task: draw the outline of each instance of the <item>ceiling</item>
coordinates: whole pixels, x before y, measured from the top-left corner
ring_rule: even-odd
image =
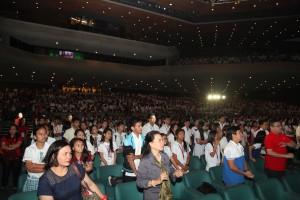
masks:
[[[123,4],[118,1],[84,0],[53,0],[49,1],[33,0],[0,0],[0,16],[64,28],[68,27],[68,18],[76,13],[81,13],[117,22],[123,26],[125,31],[124,37],[134,40],[167,46],[175,46],[179,49],[198,48],[202,50],[227,47],[232,48],[256,48],[279,46],[288,40],[298,42],[300,37],[300,15],[300,0],[260,0],[232,2],[226,1],[217,1],[213,4],[197,0],[163,0],[139,1],[148,3],[161,6],[162,11],[158,12],[151,11]],[[49,58],[45,56],[38,56],[11,48],[1,47],[0,64],[0,82],[5,83],[13,81],[67,85],[90,86],[96,86],[110,88],[117,88],[180,92],[218,92],[226,94],[233,93],[247,93],[251,91],[262,90],[270,91],[280,89],[296,88],[299,92],[299,81],[300,74],[299,65],[292,63],[250,64],[183,66],[168,66],[142,67],[122,65],[92,61],[78,61],[59,58]],[[176,13],[185,17],[179,18],[167,15],[167,11]],[[96,52],[93,48],[91,50],[86,52]]]
[[[97,18],[114,21],[122,25],[125,30],[124,36],[134,40],[170,46],[177,46],[179,49],[183,47],[238,47],[268,46],[276,44],[289,39],[300,38],[300,8],[300,0],[251,0],[247,1],[239,0],[210,0],[215,2],[214,4],[208,3],[208,0],[163,0],[135,1],[117,0],[113,1],[101,0],[53,0],[49,1],[33,0],[2,0],[0,3],[0,15],[18,19],[54,26],[67,27],[69,18],[75,14],[84,16],[93,16]],[[129,5],[125,2],[147,2],[143,9],[135,7],[132,3]],[[157,10],[149,10],[149,8],[153,9],[155,6]],[[174,17],[169,14],[178,14]]]

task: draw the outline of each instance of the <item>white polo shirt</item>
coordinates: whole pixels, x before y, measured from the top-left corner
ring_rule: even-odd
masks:
[[[126,133],[124,132],[123,131],[120,135],[118,132],[115,132],[113,135],[113,140],[116,144],[118,148],[123,147],[123,144],[126,137]]]
[[[39,149],[37,148],[36,143],[34,143],[29,146],[25,149],[25,151],[22,162],[28,161],[31,161],[32,163],[39,164],[44,164],[44,162],[42,162],[49,148],[50,144],[46,142],[45,143],[43,149]],[[28,175],[38,178],[39,178],[44,174],[42,173],[36,173],[28,172]]]
[[[152,126],[151,127],[150,123],[148,123],[144,125],[142,129],[142,135],[145,136],[146,136],[148,132],[153,131],[159,131],[159,127],[155,124]]]
[[[170,127],[169,125],[163,124],[159,130],[160,133],[168,134]]]
[[[206,170],[209,171],[209,168],[214,167],[220,165],[220,147],[218,144],[214,157],[211,157],[210,153],[213,152],[213,148],[214,148],[211,143],[207,143],[205,147],[205,152],[206,166]]]
[[[106,161],[108,165],[113,165],[114,163],[114,152],[111,151],[110,147],[110,143],[106,142],[101,142],[98,147],[98,152],[104,153],[103,154],[103,156]],[[113,143],[113,150],[116,151],[117,147],[116,143],[114,141]],[[104,166],[104,164],[105,163],[101,162],[101,166]]]
[[[184,150],[183,142],[182,144],[181,144],[176,141],[175,141],[172,147],[172,153],[175,154],[176,154],[178,161],[179,161],[184,165],[186,164],[187,160],[188,154],[190,151],[189,145],[187,143],[187,151]],[[178,167],[181,169],[181,168],[179,165]]]

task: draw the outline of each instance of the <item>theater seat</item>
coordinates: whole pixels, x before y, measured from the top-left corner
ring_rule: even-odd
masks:
[[[118,176],[116,177],[122,176],[122,165],[111,165],[109,166],[102,166],[97,168],[97,179],[99,180],[106,185],[107,185],[107,180],[108,176],[112,175],[114,176]]]
[[[222,165],[220,166],[211,167],[209,170],[209,172],[212,182],[213,183],[211,183],[215,189],[216,189],[218,193],[222,195],[225,188],[225,184],[223,182],[223,167]]]
[[[281,181],[287,191],[292,192],[298,193],[300,196],[300,174],[294,174],[292,175],[288,175],[281,178]]]
[[[201,155],[203,156],[200,156],[200,160],[202,167],[203,170],[205,170],[206,166],[206,162],[205,155]]]
[[[8,200],[36,200],[38,199],[37,195],[37,191],[30,191],[28,192],[24,192],[16,193],[8,197]]]
[[[273,178],[269,178],[269,179],[260,180],[255,183],[254,186],[255,195],[261,200],[298,200],[300,199],[300,195],[296,193],[285,191],[284,187],[283,186],[278,179]]]
[[[198,199],[204,195],[198,192],[199,191],[187,192],[185,183],[184,182],[182,178],[181,178],[179,179],[178,179],[174,182],[171,181],[171,187],[173,195],[173,200],[175,200]]]
[[[129,182],[118,184],[115,187],[114,193],[115,191],[114,200],[132,200],[130,199],[139,200],[143,200],[143,193],[142,189],[138,188],[135,181],[131,181],[133,182]]]
[[[236,200],[240,199],[247,200],[255,200],[256,198],[254,193],[249,185],[243,184],[242,185],[238,185],[226,188],[224,191],[223,196],[224,196],[224,200]]]
[[[93,165],[94,169],[98,167],[100,167],[101,162],[100,155],[97,153],[93,154],[95,155],[94,158]]]
[[[27,174],[23,174],[25,173],[21,174],[20,175],[18,178],[18,191],[22,192],[20,191],[22,191],[24,185],[27,178]]]
[[[211,184],[211,179],[208,172],[204,170],[193,170],[195,171],[191,171],[183,176],[183,179],[186,186],[187,187],[186,190],[188,193],[193,193],[197,192],[201,194],[203,194],[196,190],[203,182],[207,182]]]
[[[198,156],[192,156],[191,155],[190,160],[189,170],[196,170],[203,169],[202,166],[202,165]]]
[[[124,159],[123,153],[117,153],[117,156],[116,163],[120,165],[123,165]]]

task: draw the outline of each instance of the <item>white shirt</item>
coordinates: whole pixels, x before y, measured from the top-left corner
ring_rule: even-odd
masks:
[[[134,140],[135,146],[135,155],[141,155],[142,145],[142,138],[140,134],[139,133],[138,138],[133,132],[132,135]],[[134,159],[134,163],[137,170],[138,170],[139,165],[140,163],[140,159]],[[125,172],[126,177],[127,176],[135,177],[137,176],[133,173]]]
[[[95,150],[94,146],[89,142],[91,141],[84,140],[86,141],[87,149],[87,150],[91,152],[91,155],[94,155],[95,154]]]
[[[85,130],[85,135],[87,140],[90,141],[90,137],[91,135],[89,130],[87,130],[89,129]]]
[[[54,141],[55,143],[56,139],[52,137],[48,137],[46,142],[49,143],[50,146]]]
[[[142,132],[143,136],[146,136],[148,132],[153,131],[159,131],[159,127],[155,124],[152,126],[151,127],[150,123],[148,123],[144,125],[142,129]]]
[[[188,129],[184,126],[184,127],[181,128],[185,131],[185,136],[184,140],[186,141],[188,145],[191,145],[191,129],[186,130]]]
[[[199,129],[199,128],[195,126],[191,128],[191,135],[195,135],[196,131],[200,130]]]
[[[169,159],[170,159],[173,153],[172,152],[170,147],[168,146],[164,146],[164,153],[166,153],[168,155]]]
[[[31,161],[32,163],[39,164],[45,164],[42,162],[49,148],[49,143],[45,142],[43,149],[38,149],[36,145],[36,143],[34,143],[29,146],[25,149],[25,151],[22,162],[28,161]],[[29,175],[34,177],[39,178],[44,174],[42,173],[36,173],[28,172]]]
[[[190,149],[188,145],[187,146],[187,151],[188,149],[187,153],[184,149],[183,142],[182,145],[176,141],[175,141],[172,147],[172,153],[175,154],[176,154],[178,161],[179,161],[184,165],[185,165],[187,160],[188,154],[190,151]],[[182,168],[178,165],[178,166],[180,169]]]
[[[258,132],[261,131],[265,131],[267,136],[269,133],[269,131],[268,130],[264,130],[261,128],[259,129],[253,134],[254,138],[255,138]]]
[[[210,153],[213,152],[213,145],[212,147],[211,143],[207,143],[205,147],[205,152],[206,166],[206,170],[209,171],[209,168],[214,167],[220,165],[220,147],[218,144],[216,152],[214,156],[215,157],[211,157]]]
[[[170,128],[170,126],[165,124],[163,124],[161,128],[159,130],[160,133],[168,134],[168,132]]]
[[[196,141],[196,139],[200,139],[201,141],[201,136],[199,130],[197,130],[196,132],[195,130],[194,140],[195,144],[193,154],[194,156],[198,156],[200,158],[201,155],[204,155],[205,149],[206,144],[198,144]],[[205,141],[208,137],[208,135],[206,131],[203,132],[204,139]]]
[[[227,139],[225,136],[221,138],[220,143],[220,150],[222,154],[223,156],[224,154],[224,150],[226,147],[228,143]]]
[[[65,132],[63,137],[67,139],[69,143],[74,137],[75,129],[72,127],[68,129],[67,128],[66,132]]]
[[[108,165],[113,165],[114,163],[114,152],[111,151],[110,147],[110,143],[106,142],[101,142],[98,147],[98,152],[104,153],[103,154],[103,156],[106,161]],[[117,147],[115,142],[113,142],[113,150],[116,151]],[[101,166],[105,166],[103,162],[101,162]]]
[[[168,136],[168,142],[170,142],[171,146],[170,144],[171,147],[171,149],[175,141],[175,138],[173,134],[171,132]]]
[[[124,132],[123,131],[120,135],[118,132],[115,132],[113,135],[113,140],[116,144],[118,148],[119,148],[123,147],[123,143],[126,137],[126,133]]]
[[[102,136],[99,134],[96,135],[98,136],[91,135],[91,137],[93,137],[94,141],[94,145],[92,144],[90,145],[93,145],[96,153],[97,150],[98,152],[98,147],[101,142]]]
[[[238,158],[242,156],[244,156],[244,150],[243,146],[239,143],[237,144],[231,140],[226,147],[224,151],[224,156],[225,156],[227,160],[234,160],[232,159]]]

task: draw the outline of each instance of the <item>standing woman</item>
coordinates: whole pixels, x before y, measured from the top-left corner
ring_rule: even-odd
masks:
[[[19,173],[20,173],[21,162],[20,155],[20,147],[22,143],[22,137],[20,137],[17,131],[18,129],[17,125],[14,124],[10,126],[9,133],[11,135],[3,137],[1,141],[1,148],[3,151],[3,165],[2,180],[2,184],[1,189],[5,189],[7,186],[10,174],[12,171],[13,177],[13,189],[17,189]]]
[[[82,200],[81,189],[81,184],[82,180],[76,173],[74,167],[71,163],[72,155],[72,151],[70,145],[66,141],[62,140],[57,140],[50,146],[44,160],[45,164],[46,162],[45,169],[46,171],[40,179],[39,182],[37,193],[39,200]],[[74,164],[83,178],[83,181],[86,182],[90,189],[99,195],[102,200],[107,199],[107,196],[103,194],[95,184],[89,177],[86,173],[85,169],[79,164]]]
[[[185,138],[185,131],[182,129],[177,129],[175,133],[176,137],[176,140],[173,145],[171,149],[172,149],[173,157],[176,163],[183,173],[187,173],[189,169],[190,155],[190,149],[188,143],[184,140]]]
[[[213,130],[211,130],[208,135],[208,141],[205,147],[205,151],[206,167],[206,171],[209,171],[209,168],[220,165],[221,160],[220,157],[220,148],[219,143],[220,141],[219,136],[217,132]]]
[[[170,147],[172,147],[175,141],[175,133],[178,128],[178,124],[176,123],[172,123],[170,126],[168,137],[168,141],[170,145]]]
[[[90,138],[86,139],[89,140],[92,145],[93,145],[95,152],[97,152],[98,147],[101,141],[102,137],[99,133],[98,129],[96,125],[94,125],[91,127],[91,131]]]
[[[115,142],[113,142],[112,135],[112,130],[108,128],[107,128],[103,130],[103,136],[99,145],[98,149],[100,156],[101,162],[101,166],[114,165],[116,164],[117,152],[117,146]]]
[[[179,170],[174,171],[174,169],[171,165],[170,161],[167,155],[163,152],[164,146],[164,142],[161,135],[158,131],[151,131],[146,135],[145,139],[145,143],[142,150],[143,157],[141,160],[138,170],[137,182],[137,186],[144,189],[144,200],[165,200],[172,199],[172,192],[170,184],[170,177],[174,182],[176,178],[180,177],[184,174]]]

